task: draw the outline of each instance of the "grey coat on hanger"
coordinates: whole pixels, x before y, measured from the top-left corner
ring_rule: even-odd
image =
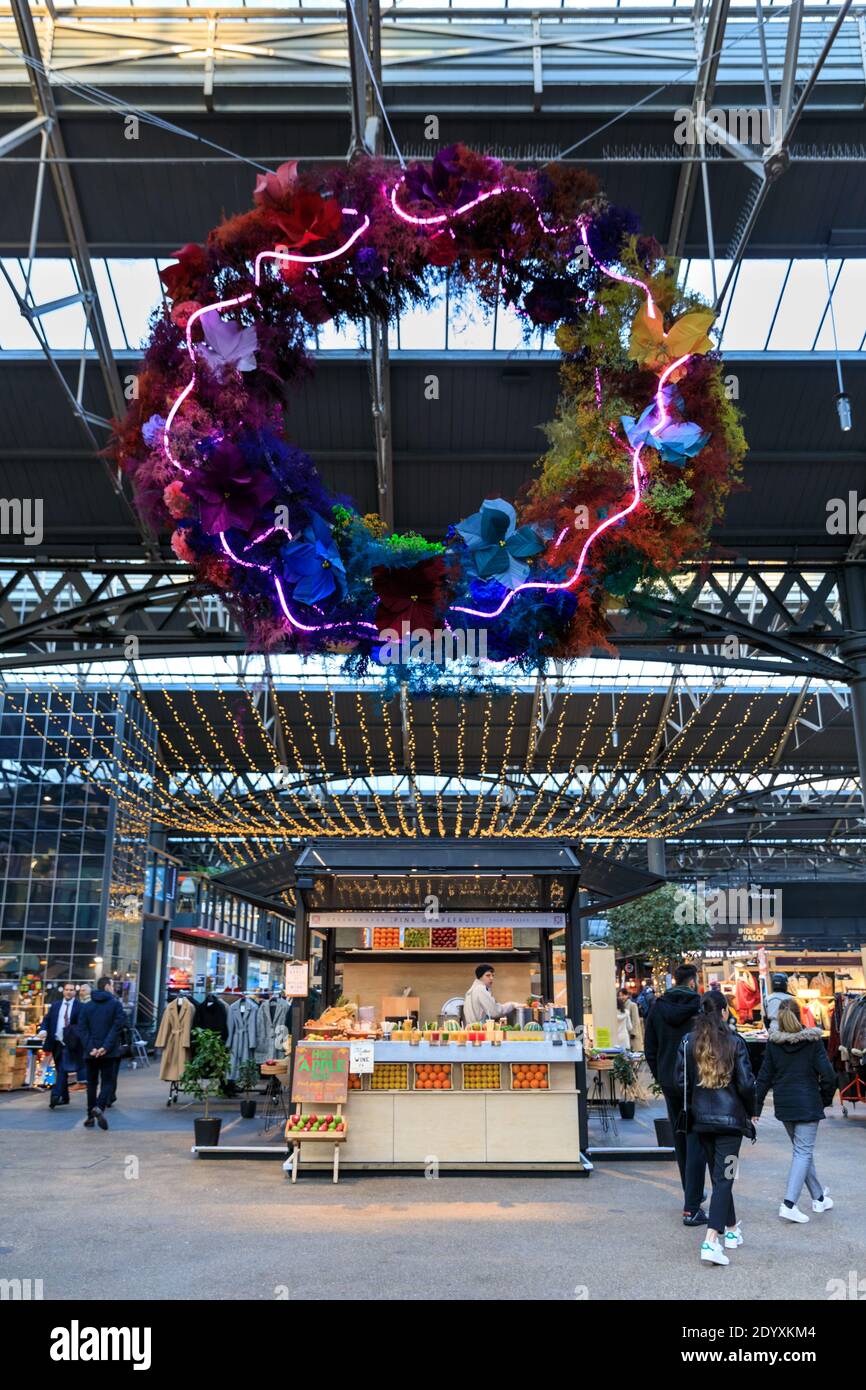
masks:
[[[241,998],[230,1005],[228,1012],[228,1033],[227,1042],[230,1052],[229,1079],[235,1079],[238,1075],[241,1065],[254,1054],[256,1045],[258,1006],[250,998]]]
[[[284,1040],[290,1028],[289,1011],[289,1002],[284,999],[265,1000],[259,1007],[257,1017],[256,1060],[260,1062],[285,1056]]]

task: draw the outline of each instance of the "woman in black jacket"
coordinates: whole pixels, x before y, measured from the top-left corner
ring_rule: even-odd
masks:
[[[772,1088],[776,1118],[784,1124],[793,1146],[793,1153],[785,1196],[779,1208],[780,1218],[797,1223],[808,1223],[809,1216],[799,1209],[798,1202],[804,1182],[812,1198],[812,1211],[821,1213],[832,1209],[834,1203],[818,1178],[813,1159],[819,1123],[824,1117],[824,1107],[831,1103],[839,1081],[827,1055],[820,1028],[803,1028],[798,1002],[792,997],[783,1002],[769,1030],[768,1042],[757,1084],[757,1113],[759,1117],[767,1094]]]
[[[754,1140],[755,1132],[750,1116],[756,1114],[755,1081],[744,1041],[728,1026],[728,1004],[723,994],[712,992],[705,994],[691,1030],[681,1043],[677,1064],[677,1085],[683,1097],[683,1106],[689,1130],[698,1134],[705,1152],[712,1181],[712,1196],[708,1216],[708,1228],[700,1252],[702,1261],[722,1265],[730,1264],[728,1253],[744,1243],[736,1216],[732,1193],[739,1151],[744,1134]],[[724,1250],[719,1238],[723,1232]]]

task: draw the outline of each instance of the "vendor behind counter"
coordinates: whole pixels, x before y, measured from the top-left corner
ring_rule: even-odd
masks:
[[[513,1001],[499,1004],[492,993],[495,974],[493,966],[485,963],[476,967],[474,981],[465,995],[463,1007],[464,1023],[468,1026],[482,1024],[488,1019],[500,1019],[511,1013],[518,1005]]]

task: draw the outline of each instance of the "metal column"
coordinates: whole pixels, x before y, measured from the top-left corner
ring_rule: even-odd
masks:
[[[862,801],[866,812],[866,561],[849,560],[840,572],[842,613],[848,632],[838,645],[839,653],[858,674],[850,683],[852,719],[854,730]]]
[[[568,1011],[581,1042],[581,1060],[575,1064],[575,1079],[578,1095],[579,1139],[581,1153],[586,1155],[589,1145],[588,1122],[587,1077],[583,1020],[582,947],[582,927],[580,894],[576,878],[572,885],[566,920],[566,995]]]

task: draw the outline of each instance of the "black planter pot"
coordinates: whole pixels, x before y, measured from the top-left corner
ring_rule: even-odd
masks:
[[[241,1117],[245,1119],[251,1119],[255,1117],[256,1113],[257,1104],[255,1100],[246,1099],[241,1101],[240,1108]]]
[[[210,1118],[196,1118],[194,1122],[195,1142],[196,1147],[212,1147],[218,1145],[221,1126],[221,1117],[212,1117]]]
[[[658,1146],[670,1148],[674,1147],[674,1135],[673,1128],[669,1119],[665,1118],[655,1118],[654,1124]]]
[[[634,1100],[621,1100],[619,1103],[619,1109],[620,1115],[623,1120],[633,1120],[635,1117],[636,1104]]]

